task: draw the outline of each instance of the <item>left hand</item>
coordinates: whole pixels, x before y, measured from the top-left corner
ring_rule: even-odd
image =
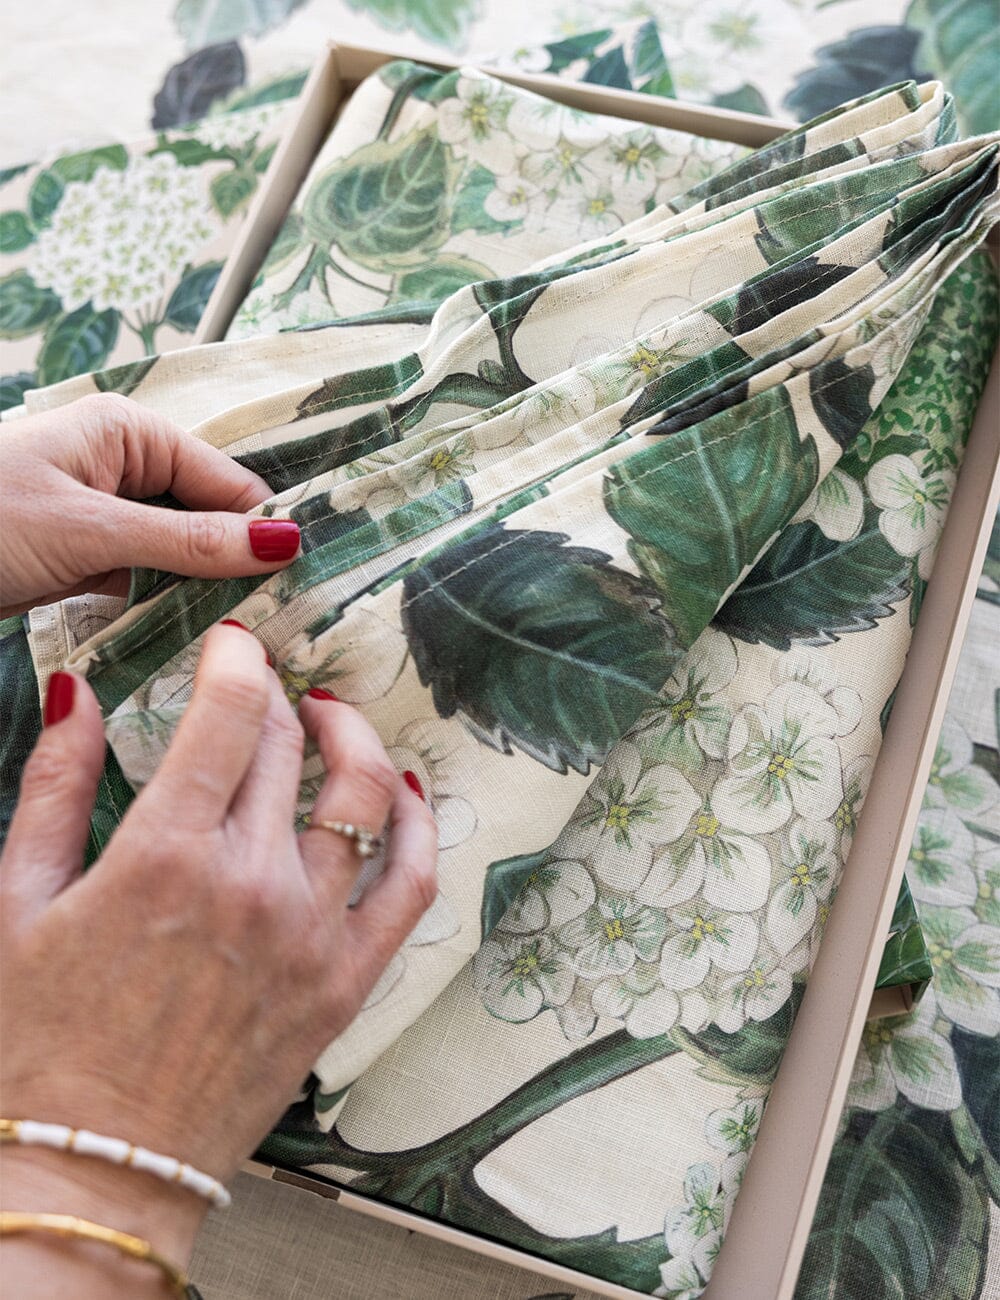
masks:
[[[126,594],[130,567],[146,566],[196,577],[244,576],[274,572],[288,564],[298,551],[298,530],[291,520],[246,519],[245,513],[273,495],[265,481],[218,450],[181,431],[160,416],[117,394],[96,394],[51,412],[21,419],[0,433],[2,473],[2,564],[0,568],[0,617],[20,613],[34,606],[84,592]],[[169,492],[191,510],[182,511],[141,504],[141,499]]]

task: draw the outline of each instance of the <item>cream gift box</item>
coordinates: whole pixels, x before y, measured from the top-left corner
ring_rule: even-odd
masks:
[[[769,1103],[767,1114],[710,1288],[712,1297],[790,1295],[826,1164],[865,1013],[888,1014],[906,1009],[903,991],[883,990],[871,1001],[883,940],[886,935],[981,559],[997,490],[995,430],[996,371],[972,435],[936,570],[945,575],[931,585],[878,763],[867,806],[822,949]],[[255,275],[337,111],[355,85],[394,54],[333,45],[319,61],[303,93],[302,101],[204,316],[197,341],[221,338]],[[782,123],[714,109],[679,105],[611,89],[574,85],[549,77],[516,75],[503,78],[571,106],[749,145],[760,145],[786,129]],[[272,1176],[340,1197],[342,1203],[607,1295],[639,1294],[594,1279],[298,1173],[271,1170]]]

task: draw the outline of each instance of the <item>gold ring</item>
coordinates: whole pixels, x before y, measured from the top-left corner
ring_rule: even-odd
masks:
[[[374,856],[380,841],[368,827],[363,825],[357,825],[337,820],[315,820],[310,817],[308,821],[308,827],[326,829],[353,841],[359,857],[364,859]]]

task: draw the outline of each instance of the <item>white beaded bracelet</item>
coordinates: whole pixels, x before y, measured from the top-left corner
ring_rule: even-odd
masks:
[[[164,1181],[177,1184],[201,1196],[218,1208],[228,1208],[232,1197],[220,1181],[175,1158],[161,1155],[123,1140],[99,1135],[84,1129],[74,1129],[64,1125],[25,1120],[0,1119],[0,1142],[12,1142],[24,1145],[39,1145],[103,1159],[148,1173]]]

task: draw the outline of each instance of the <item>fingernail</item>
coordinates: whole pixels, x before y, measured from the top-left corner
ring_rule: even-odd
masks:
[[[253,635],[250,629],[240,622],[234,619],[224,619],[220,621],[221,625],[231,626]],[[274,661],[270,653],[267,648],[262,646],[268,666],[274,668]]]
[[[309,689],[307,693],[310,697],[321,700],[331,702],[341,702],[337,696],[321,688],[315,687]]]
[[[414,772],[407,770],[403,772],[403,778],[408,787],[418,795],[422,801],[426,802],[426,797],[421,784]]]
[[[300,533],[299,526],[291,520],[256,519],[249,522],[249,539],[251,551],[257,559],[267,562],[281,561],[291,559],[297,552],[300,542]]]
[[[73,707],[75,691],[75,680],[73,675],[65,672],[54,672],[48,680],[43,716],[43,722],[46,727],[59,723],[69,715]]]

